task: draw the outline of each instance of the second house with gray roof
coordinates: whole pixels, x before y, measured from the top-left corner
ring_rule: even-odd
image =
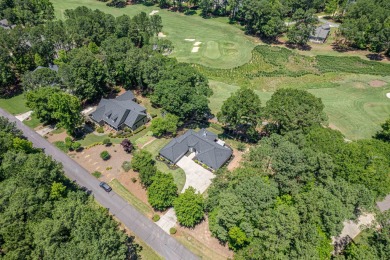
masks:
[[[201,129],[198,133],[192,130],[189,130],[183,135],[174,139],[170,142],[163,148],[160,150],[159,154],[166,159],[176,164],[187,152],[195,153],[194,159],[206,165],[211,169],[216,170],[223,166],[230,158],[232,156],[232,152],[231,148],[227,147],[223,141],[218,139],[216,134],[210,132],[205,129]]]
[[[147,118],[146,109],[135,102],[135,97],[131,91],[128,91],[123,94],[119,96],[114,99],[101,99],[101,100],[96,110],[90,115],[91,119],[100,125],[106,124],[115,130],[120,130],[127,126],[131,129],[134,130],[145,124],[148,120]]]

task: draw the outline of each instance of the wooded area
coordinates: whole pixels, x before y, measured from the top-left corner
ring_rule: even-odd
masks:
[[[53,259],[61,258],[68,259],[87,259],[92,258],[99,259],[103,258],[112,259],[136,259],[138,246],[132,242],[134,238],[129,237],[118,228],[118,223],[108,214],[108,210],[97,205],[93,199],[64,176],[62,166],[44,154],[41,150],[33,148],[31,143],[25,139],[16,127],[0,116],[0,257],[12,259],[26,259],[30,258]]]

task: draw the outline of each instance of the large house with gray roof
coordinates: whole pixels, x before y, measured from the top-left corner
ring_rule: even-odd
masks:
[[[134,130],[145,124],[148,120],[147,118],[146,109],[135,102],[135,97],[131,91],[128,91],[123,94],[119,96],[114,99],[101,99],[99,104],[95,111],[90,114],[90,118],[94,121],[100,125],[106,124],[115,130],[120,130],[127,126],[131,129]]]
[[[189,130],[183,135],[174,139],[170,142],[163,148],[159,152],[160,156],[176,164],[183,156],[189,152],[194,152],[195,154],[194,160],[196,160],[206,165],[210,168],[214,170],[218,169],[222,166],[229,160],[232,155],[232,151],[231,148],[227,147],[224,142],[218,139],[216,134],[210,132],[202,128],[198,133],[192,130]]]
[[[328,24],[323,24],[315,29],[314,33],[311,35],[310,35],[309,39],[311,42],[320,43],[324,43],[326,40],[330,32],[330,25]]]

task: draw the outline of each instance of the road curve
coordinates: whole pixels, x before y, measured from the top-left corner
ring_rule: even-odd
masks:
[[[103,189],[99,187],[99,181],[82,167],[65,154],[24,124],[18,120],[12,115],[0,108],[0,116],[7,118],[12,122],[16,123],[17,128],[21,130],[26,138],[27,138],[33,143],[34,147],[43,148],[46,154],[51,156],[56,161],[62,163],[65,174],[69,179],[74,180],[81,186],[85,187],[92,192],[93,196],[101,205],[105,207],[120,221],[161,256],[170,260],[183,259],[187,260],[200,259],[191,252],[180,243],[162,230],[153,222],[140,213],[117,194],[113,191],[106,193]]]

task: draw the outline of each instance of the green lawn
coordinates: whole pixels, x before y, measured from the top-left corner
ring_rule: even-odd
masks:
[[[26,101],[24,93],[11,98],[7,98],[5,99],[1,98],[0,101],[0,107],[4,109],[10,113],[14,115],[24,113],[30,110],[26,105]]]
[[[380,128],[379,124],[385,121],[390,115],[390,99],[386,98],[386,93],[390,92],[390,76],[384,77],[378,76],[345,74],[334,76],[326,74],[323,77],[318,75],[318,79],[308,76],[297,78],[279,78],[279,87],[303,87],[316,96],[321,98],[325,106],[325,111],[329,118],[329,122],[331,126],[338,129],[349,139],[354,140],[364,138],[369,138]],[[229,97],[231,93],[238,89],[238,86],[211,80],[210,85],[215,93],[210,99],[210,108],[215,115],[220,109],[224,100]],[[271,98],[273,91],[265,91],[260,84],[255,90],[262,102],[264,107],[267,101]],[[368,84],[374,80],[378,80],[388,83],[385,86],[376,88]],[[310,81],[315,79],[315,88],[310,88]],[[275,78],[270,78],[270,84],[278,80]],[[290,80],[297,84],[289,84]],[[262,78],[265,81],[269,78]],[[331,88],[327,87],[331,84]]]
[[[173,170],[169,169],[167,165],[165,163],[158,161],[156,161],[157,169],[165,173],[171,173],[173,176],[175,182],[178,187],[178,190],[181,191],[184,186],[185,182],[185,175],[184,171],[180,168]],[[144,148],[146,150],[152,153],[153,157],[157,156],[159,152],[171,139],[160,138],[151,143]]]
[[[145,215],[146,216],[152,216],[153,211],[151,207],[140,200],[124,187],[117,179],[113,179],[109,184],[113,189],[118,194],[127,201],[139,211]]]
[[[147,7],[140,4],[128,6],[124,8],[117,8],[107,7],[106,3],[95,0],[51,0],[54,6],[57,18],[64,19],[64,10],[71,9],[84,5],[92,9],[99,9],[104,12],[117,16],[125,14],[132,16],[144,11],[148,14],[153,10],[159,10],[158,15],[162,16],[163,26],[163,33],[168,36],[165,38],[173,42],[175,49],[172,55],[182,62],[197,63],[210,67],[221,68],[231,68],[245,63],[249,61],[251,57],[251,52],[255,44],[251,38],[244,35],[243,31],[236,27],[229,24],[227,18],[221,19],[204,19],[197,15],[191,16],[169,11],[165,9],[162,10],[155,6]],[[186,41],[183,39],[193,39],[202,43],[198,53],[191,53],[194,42]]]

